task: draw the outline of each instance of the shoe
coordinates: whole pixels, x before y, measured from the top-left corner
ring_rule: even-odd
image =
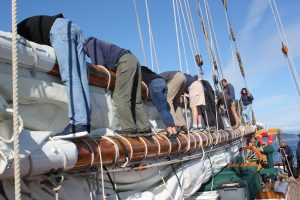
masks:
[[[139,135],[137,129],[133,129],[129,128],[131,129],[117,130],[115,130],[115,133],[124,137],[138,137]]]
[[[69,124],[62,132],[58,133],[51,138],[54,139],[68,139],[72,138],[81,137],[88,135],[90,127],[90,125],[86,125],[78,124],[77,125],[73,124]]]
[[[138,130],[138,133],[142,136],[152,136],[153,134],[152,130],[150,127],[142,130]]]
[[[186,125],[181,126],[179,127],[180,126],[176,126],[176,130],[178,133],[181,132],[188,133],[188,130]]]
[[[201,130],[197,127],[192,127],[188,130],[193,131],[198,131]]]

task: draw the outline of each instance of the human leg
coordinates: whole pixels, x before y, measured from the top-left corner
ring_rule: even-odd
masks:
[[[137,70],[137,66],[127,64],[128,60],[127,59],[127,53],[120,58],[118,63],[117,64],[116,76],[117,78],[115,84],[114,92],[113,94],[113,98],[116,108],[116,110],[121,128],[124,131],[133,131],[137,129],[133,116],[132,111],[132,91],[135,75],[136,77]]]
[[[182,127],[180,126],[185,126],[186,124],[180,105],[180,97],[183,93],[183,90],[185,82],[185,78],[183,74],[179,72],[174,75],[173,79],[169,81],[167,85],[168,89],[167,100],[169,104],[170,108],[171,115],[172,115],[176,125]]]
[[[231,110],[234,117],[235,123],[234,127],[238,127],[239,125],[239,120],[238,115],[236,109],[235,103],[234,100],[231,104]]]
[[[60,73],[62,81],[65,87],[69,102],[68,105],[68,114],[70,121],[71,126],[67,126],[66,128],[61,134],[65,136],[69,134],[74,137],[83,135],[73,133],[79,133],[79,131],[86,135],[89,130],[90,118],[90,101],[88,85],[87,70],[85,59],[83,52],[83,42],[82,33],[79,27],[75,24],[69,20],[65,19],[57,19],[54,23],[51,29],[50,34],[50,39],[52,47],[54,48],[59,66]]]

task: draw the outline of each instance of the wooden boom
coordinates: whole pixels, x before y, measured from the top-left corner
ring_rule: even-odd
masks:
[[[108,138],[106,137],[102,137],[94,138],[88,137],[73,139],[72,141],[77,146],[78,156],[77,162],[72,171],[85,170],[91,167],[100,165],[100,151],[102,158],[102,163],[104,166],[115,165],[120,165],[126,162],[138,162],[158,158],[162,158],[171,155],[199,150],[202,148],[209,147],[213,145],[223,145],[246,135],[252,134],[256,131],[253,127],[247,127],[244,133],[239,129],[228,131],[220,131],[211,133],[205,132],[194,132],[189,134],[180,134],[176,136],[168,137],[161,134],[150,137],[130,138],[119,137],[117,136]]]

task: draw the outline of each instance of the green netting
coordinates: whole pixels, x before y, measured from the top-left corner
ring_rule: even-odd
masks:
[[[251,199],[249,200],[255,199],[255,194],[256,194],[262,191],[262,190],[259,177],[256,166],[248,166],[250,167],[240,168],[226,168],[222,169],[219,173],[214,176],[214,181],[212,190],[215,190],[223,184],[226,183],[230,183],[235,182],[244,181],[247,183],[247,187],[245,188],[247,197],[247,199]],[[212,186],[212,182],[211,180],[201,186],[200,191],[210,191]]]

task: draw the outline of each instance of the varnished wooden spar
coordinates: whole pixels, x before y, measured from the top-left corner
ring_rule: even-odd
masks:
[[[111,90],[113,90],[115,85],[116,77],[116,73],[112,71],[110,71],[96,65],[90,64],[88,62],[89,72],[89,84],[97,87],[106,88],[104,89],[108,88]],[[59,67],[56,63],[55,65],[49,73],[48,71],[48,74],[60,77]],[[147,97],[147,88],[145,84],[142,84],[142,93],[143,99],[146,99]]]
[[[247,131],[243,133],[239,129],[230,132],[228,131],[221,131],[211,134],[202,132],[196,133],[190,133],[190,135],[185,134],[181,134],[171,137],[167,137],[164,135],[155,135],[151,137],[132,138],[114,137],[108,139],[100,137],[96,138],[89,138],[89,137],[74,139],[73,140],[77,147],[78,153],[78,159],[76,164],[72,171],[85,170],[91,167],[100,165],[100,157],[99,153],[101,152],[103,165],[108,166],[113,164],[120,165],[128,161],[129,162],[147,160],[158,158],[162,158],[171,155],[199,150],[203,147],[203,148],[218,144],[220,145],[225,144],[244,135],[252,134],[255,131]],[[117,148],[114,146],[117,145]]]

